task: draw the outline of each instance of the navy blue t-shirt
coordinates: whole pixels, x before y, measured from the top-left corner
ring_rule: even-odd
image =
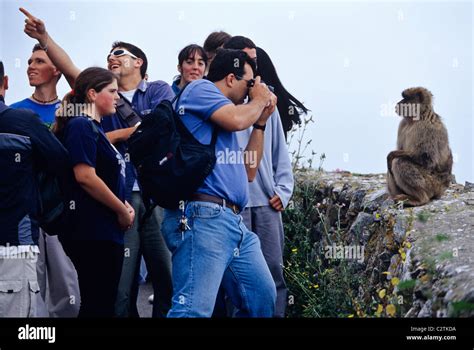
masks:
[[[71,166],[73,167],[78,164],[86,164],[95,168],[97,176],[101,178],[108,187],[121,201],[125,203],[125,161],[119,152],[110,144],[99,123],[85,116],[79,116],[71,119],[65,128],[62,139],[65,146],[69,151]],[[92,198],[76,181],[71,181],[69,194],[75,206],[74,217],[75,225],[71,239],[84,240],[110,240],[123,245],[123,231],[119,228],[116,213],[101,203]],[[91,123],[96,123],[96,132]]]

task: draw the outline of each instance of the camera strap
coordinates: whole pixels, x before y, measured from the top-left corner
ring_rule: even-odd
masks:
[[[119,92],[120,99],[117,103],[116,110],[117,115],[130,127],[131,127],[135,126],[139,121],[140,123],[142,119],[139,115],[133,108],[130,102]]]

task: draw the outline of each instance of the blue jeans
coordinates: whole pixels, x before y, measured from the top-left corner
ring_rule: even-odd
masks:
[[[272,317],[274,313],[276,294],[276,287],[262,253],[258,237],[246,228],[240,215],[234,214],[231,209],[209,202],[192,201],[187,203],[185,211],[190,229],[183,232],[178,228],[182,212],[178,210],[165,210],[162,232],[169,249],[172,253],[173,296],[171,309],[167,317],[211,317],[221,281],[226,293],[238,310],[236,316],[245,317]]]

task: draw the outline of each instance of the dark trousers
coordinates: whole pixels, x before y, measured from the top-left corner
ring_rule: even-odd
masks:
[[[268,206],[256,207],[246,208],[241,214],[243,218],[244,222],[248,229],[256,233],[260,240],[262,252],[269,268],[276,286],[277,292],[277,297],[275,311],[275,317],[285,317],[287,301],[287,287],[284,279],[283,264],[284,234],[282,218],[281,213]]]
[[[171,268],[171,254],[166,245],[161,232],[161,225],[163,218],[163,209],[159,207],[155,208],[152,215],[145,222],[140,230],[138,230],[139,222],[145,213],[146,210],[141,196],[139,192],[133,192],[130,203],[133,207],[135,211],[135,220],[132,228],[125,233],[125,252],[115,308],[116,317],[139,317],[137,306],[137,302],[139,287],[139,274],[142,254],[153,286],[154,296],[152,317],[165,317],[171,306],[172,291]]]
[[[100,241],[90,240],[78,241],[62,241],[63,246],[66,253],[72,261],[77,271],[81,298],[81,305],[78,317],[114,317],[114,309],[118,286],[122,267],[124,251],[123,245],[110,241]]]

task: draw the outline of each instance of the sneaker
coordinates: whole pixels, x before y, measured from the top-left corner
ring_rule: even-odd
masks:
[[[153,304],[154,298],[154,294],[151,294],[148,298],[148,302],[151,304]]]

